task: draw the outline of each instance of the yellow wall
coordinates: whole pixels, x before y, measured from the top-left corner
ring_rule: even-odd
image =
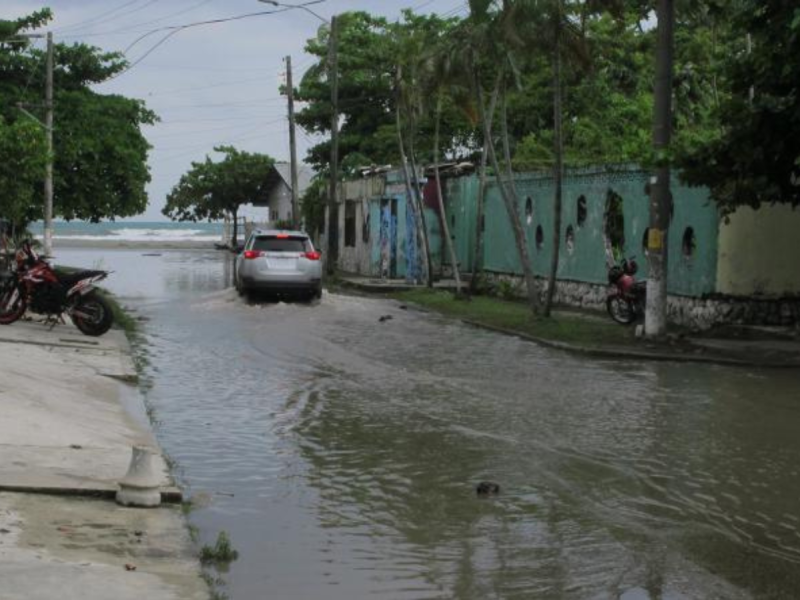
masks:
[[[725,294],[742,295],[764,294],[771,296],[800,293],[800,211],[785,205],[766,206],[756,210],[746,207],[739,208],[730,218],[730,223],[720,223],[717,270],[717,291]]]

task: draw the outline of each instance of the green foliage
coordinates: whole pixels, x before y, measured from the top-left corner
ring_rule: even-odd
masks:
[[[229,536],[226,531],[221,531],[218,535],[215,545],[213,546],[204,545],[201,549],[199,557],[202,563],[214,563],[218,565],[226,565],[237,560],[239,555],[238,551],[232,547]]]
[[[204,162],[193,162],[192,167],[173,188],[162,211],[165,216],[178,221],[220,220],[227,213],[236,216],[241,205],[259,201],[266,201],[269,176],[275,161],[267,155],[239,151],[229,146],[214,147],[215,152],[223,154],[224,158],[219,162],[214,162],[207,156]]]
[[[732,36],[736,41],[724,55],[721,77],[726,81],[729,91],[720,101],[720,128],[716,136],[696,141],[681,157],[686,179],[691,183],[710,187],[713,197],[726,213],[734,211],[738,206],[745,205],[757,208],[763,203],[784,203],[800,206],[800,96],[797,85],[800,80],[800,11],[794,3],[777,0],[742,0],[733,4]],[[748,50],[745,39],[750,34],[753,48]]]
[[[35,124],[27,121],[21,121],[8,125],[0,115],[0,191],[0,217],[6,218],[20,227],[24,227],[34,216],[33,206],[44,176],[47,153],[44,134],[41,128]]]
[[[141,127],[155,122],[156,116],[140,102],[117,95],[106,95],[95,92],[90,86],[105,81],[127,67],[127,61],[118,53],[104,53],[97,48],[82,44],[56,44],[54,50],[54,153],[55,215],[67,219],[80,219],[94,222],[139,214],[147,207],[146,185],[150,180],[147,158],[150,147],[141,131]],[[3,205],[0,210],[11,210],[16,217],[27,221],[41,218],[43,205],[42,164],[44,133],[41,126],[17,108],[18,103],[26,104],[41,121],[44,117],[40,108],[44,96],[45,52],[32,48],[29,42],[13,36],[45,25],[52,15],[47,8],[15,21],[0,21],[0,117],[4,122],[0,127],[0,137],[17,139],[16,146],[0,146],[0,170],[8,170],[21,175],[15,185],[3,185]]]
[[[413,78],[414,86],[426,86],[427,71],[434,54],[434,43],[447,32],[455,21],[442,19],[434,15],[421,16],[405,11],[401,22],[392,23],[364,12],[344,13],[337,18],[338,41],[340,133],[340,161],[344,166],[356,167],[374,164],[398,164],[399,156],[394,118],[396,103],[396,74],[398,62],[415,59],[417,70]],[[297,123],[310,133],[329,133],[331,125],[331,90],[327,73],[329,29],[323,26],[317,37],[306,42],[306,52],[318,58],[318,62],[308,70],[300,83],[296,98],[308,104],[297,114]],[[472,129],[455,103],[448,100],[445,105],[442,124],[443,149],[445,153],[454,153],[469,139]],[[419,153],[421,159],[430,160],[434,123],[432,108],[427,108],[419,122]],[[325,170],[329,164],[330,144],[327,140],[311,148],[307,160],[319,171]],[[427,87],[409,88],[424,98]]]
[[[320,175],[314,178],[301,199],[301,208],[307,232],[314,233],[322,230],[325,217],[325,209],[328,196],[328,178]]]

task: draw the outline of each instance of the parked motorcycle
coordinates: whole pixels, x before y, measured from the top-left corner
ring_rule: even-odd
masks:
[[[627,259],[623,259],[620,264],[611,266],[608,273],[609,283],[614,286],[614,290],[607,297],[607,310],[612,319],[621,324],[631,324],[643,317],[646,304],[646,281],[636,281],[635,275],[639,268],[634,257]]]
[[[0,274],[0,325],[10,324],[21,318],[26,310],[43,315],[54,324],[63,320],[63,315],[67,313],[79,330],[87,336],[100,336],[107,332],[113,323],[113,312],[107,301],[96,292],[94,285],[108,276],[108,271],[88,270],[65,274],[54,271],[50,264],[36,253],[30,242],[25,240],[15,254],[15,268],[11,271]]]

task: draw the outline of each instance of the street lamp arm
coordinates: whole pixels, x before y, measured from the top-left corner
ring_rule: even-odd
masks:
[[[260,2],[270,4],[276,7],[280,7],[290,9],[301,9],[309,13],[325,24],[330,25],[330,21],[326,19],[308,7],[311,5],[320,4],[326,0],[313,0],[300,5],[287,4],[273,0],[259,0]]]

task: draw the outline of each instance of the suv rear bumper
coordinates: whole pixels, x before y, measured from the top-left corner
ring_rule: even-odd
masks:
[[[242,283],[243,287],[249,290],[264,291],[316,291],[321,289],[321,280],[317,279],[297,281],[286,280],[282,281],[277,280],[271,281],[260,279],[242,277]]]

